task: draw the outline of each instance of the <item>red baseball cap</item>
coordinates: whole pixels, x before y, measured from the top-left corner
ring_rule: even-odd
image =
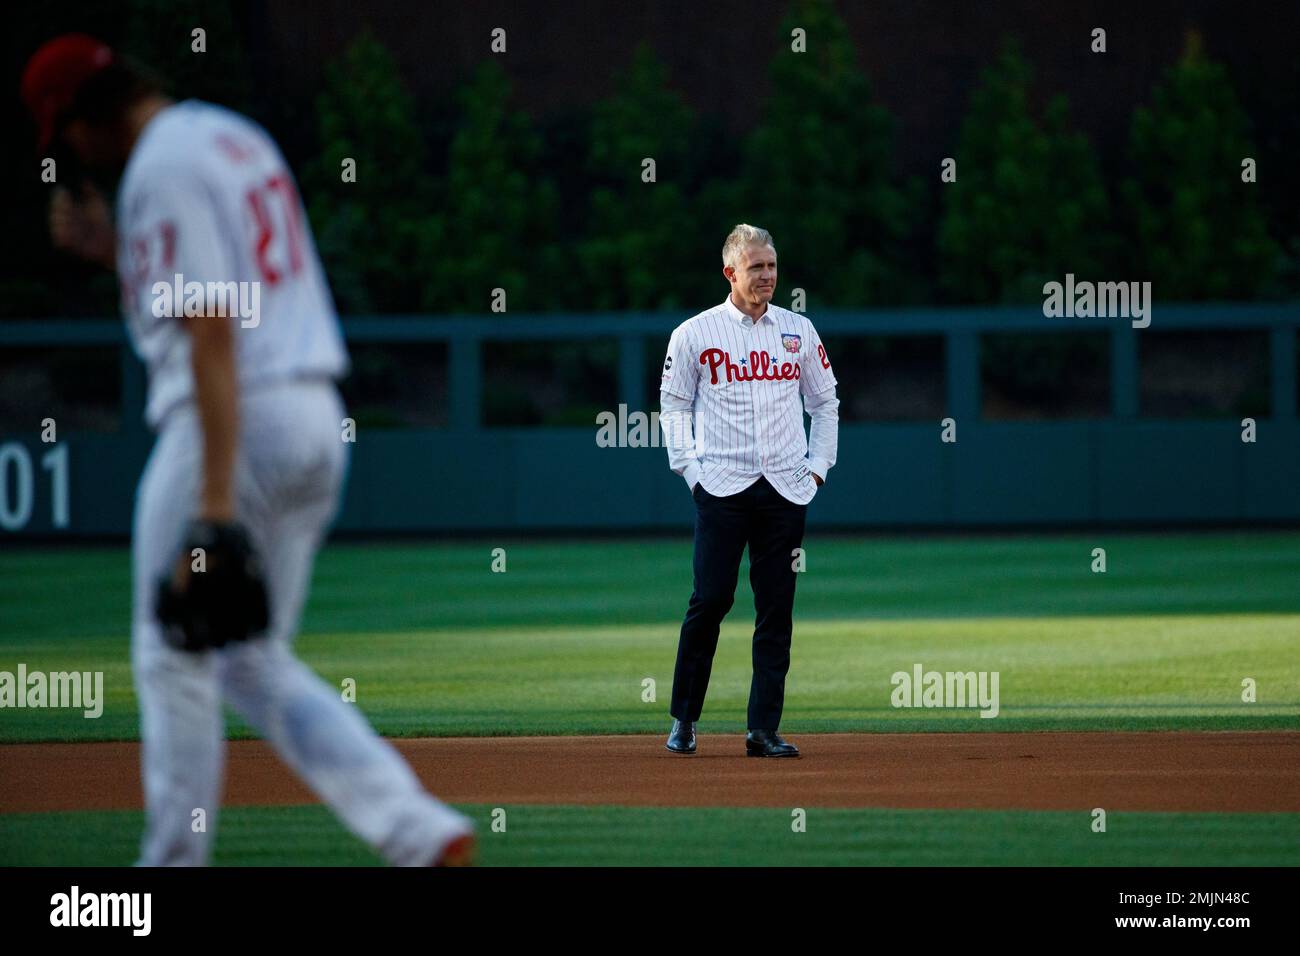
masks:
[[[87,34],[66,34],[47,41],[30,58],[24,70],[21,82],[21,97],[38,125],[38,148],[43,151],[48,147],[63,116],[72,105],[85,82],[114,61],[114,53],[107,44]]]

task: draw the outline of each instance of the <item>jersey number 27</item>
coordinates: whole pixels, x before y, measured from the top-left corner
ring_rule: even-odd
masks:
[[[263,282],[270,286],[278,284],[284,276],[300,273],[303,263],[303,236],[298,197],[292,181],[286,173],[277,173],[266,180],[264,184],[249,190],[246,195],[247,204],[253,216],[255,228],[254,249],[257,266]]]

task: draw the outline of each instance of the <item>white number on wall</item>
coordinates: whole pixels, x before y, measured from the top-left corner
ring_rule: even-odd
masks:
[[[17,530],[26,526],[31,519],[34,496],[33,462],[27,448],[16,441],[0,445],[0,530]],[[62,445],[47,452],[41,459],[41,467],[51,474],[51,520],[54,527],[64,528],[69,526],[69,458],[67,445]]]

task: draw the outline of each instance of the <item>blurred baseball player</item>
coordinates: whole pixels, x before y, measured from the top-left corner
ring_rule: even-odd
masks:
[[[344,412],[335,384],[349,364],[333,304],[292,175],[276,145],[262,128],[234,112],[198,101],[173,102],[148,75],[93,37],[67,34],[45,43],[27,63],[21,93],[37,122],[42,151],[58,140],[88,166],[121,172],[114,224],[104,199],[90,187],[56,193],[49,216],[55,245],[116,269],[131,340],[148,369],[147,421],[159,434],[138,489],[133,526],[133,666],[140,705],[147,823],[140,865],[201,865],[209,860],[223,772],[223,698],[242,714],[352,831],[395,865],[467,864],[474,846],[471,821],[427,794],[404,761],[339,694],[301,663],[291,651],[318,546],[337,507],[348,455],[341,431]],[[194,826],[201,809],[207,826]]]
[[[661,417],[671,469],[685,479],[695,499],[694,588],[680,633],[670,712],[674,722],[666,748],[687,755],[696,751],[696,728],[707,691],[721,623],[733,604],[741,556],[748,545],[756,615],[752,655],[753,671],[747,717],[746,755],[762,757],[797,757],[798,749],[778,735],[789,665],[798,550],[802,542],[807,506],[837,459],[838,403],[830,361],[813,325],[806,317],[771,304],[777,280],[777,255],[769,232],[741,223],[729,234],[722,249],[723,273],[731,287],[726,301],[687,320],[672,332],[661,378]],[[810,433],[804,436],[804,410],[812,417]]]

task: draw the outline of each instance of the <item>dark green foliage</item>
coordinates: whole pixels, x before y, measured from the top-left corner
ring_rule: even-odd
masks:
[[[875,103],[870,83],[860,68],[846,26],[828,3],[797,2],[778,32],[783,46],[770,65],[770,90],[762,121],[745,142],[740,177],[733,194],[733,221],[745,221],[771,230],[780,258],[786,296],[794,286],[806,289],[810,305],[864,306],[898,301],[905,296],[900,247],[912,223],[908,193],[895,184],[892,167],[891,121],[885,110]],[[806,30],[806,53],[792,50],[791,30]]]
[[[415,104],[397,72],[396,62],[380,42],[367,32],[353,42],[343,57],[326,70],[325,88],[316,103],[321,143],[321,153],[304,174],[303,192],[327,273],[341,312],[414,311],[422,285],[421,253],[432,230],[432,195],[427,174],[427,153],[416,117]],[[343,182],[343,160],[355,160],[355,182]]]
[[[461,122],[450,144],[448,175],[439,192],[434,228],[415,263],[425,275],[421,306],[433,312],[488,312],[494,288],[504,289],[510,311],[552,311],[554,290],[566,280],[565,258],[556,241],[556,224],[560,212],[556,188],[539,163],[541,144],[527,116],[512,105],[510,79],[497,61],[488,59],[461,91]]]
[[[704,305],[684,300],[678,277],[701,269],[702,263],[690,256],[696,224],[690,212],[686,177],[695,118],[681,96],[667,86],[666,70],[646,45],[639,46],[614,95],[595,106],[587,158],[590,204],[586,233],[576,250],[589,294],[588,309],[670,309]],[[654,160],[654,182],[645,182],[646,159]]]
[[[1249,298],[1259,295],[1282,266],[1279,246],[1268,234],[1264,214],[1257,200],[1259,185],[1242,181],[1242,159],[1259,155],[1250,139],[1248,119],[1240,106],[1225,68],[1203,57],[1197,37],[1193,34],[1182,59],[1156,88],[1149,106],[1139,107],[1133,117],[1130,148],[1135,174],[1122,185],[1137,241],[1132,253],[1158,297],[1181,300]]]
[[[222,104],[243,112],[250,109],[251,74],[244,46],[246,31],[233,15],[231,5],[209,0],[130,0],[123,19],[128,26],[125,40],[121,44],[122,51],[159,75],[170,90],[182,98],[194,97]],[[204,52],[194,51],[192,30],[204,29]]]
[[[1036,80],[1027,59],[1009,43],[983,73],[951,151],[959,164],[956,183],[939,183],[939,155],[921,169],[897,169],[891,116],[877,103],[847,25],[825,0],[794,0],[767,48],[753,51],[743,93],[758,105],[758,123],[739,133],[715,115],[697,115],[677,88],[693,78],[669,73],[648,45],[635,49],[605,100],[526,115],[514,100],[509,60],[489,55],[452,98],[412,94],[386,46],[365,32],[324,69],[311,136],[291,135],[284,126],[302,107],[293,97],[256,86],[258,62],[244,38],[257,34],[258,10],[200,0],[129,0],[123,10],[72,0],[64,5],[34,6],[15,26],[14,47],[25,50],[68,28],[94,31],[160,74],[178,96],[204,98],[264,117],[301,165],[303,192],[328,275],[342,313],[467,312],[488,316],[493,289],[504,288],[510,312],[667,309],[686,315],[721,300],[725,290],[718,253],[729,227],[742,220],[771,229],[781,256],[780,304],[801,286],[811,311],[925,302],[1034,303],[1044,282],[1072,272],[1081,279],[1150,280],[1159,301],[1282,297],[1300,287],[1300,249],[1290,169],[1295,123],[1263,125],[1258,143],[1225,68],[1203,57],[1197,39],[1132,117],[1127,169],[1104,183],[1092,144],[1070,125],[1066,101]],[[18,316],[113,312],[113,282],[28,239],[42,231],[48,192],[21,144],[6,161],[17,188],[3,257],[12,267],[0,280],[0,313]],[[1236,78],[1254,115],[1294,116],[1296,84],[1262,84],[1249,70]],[[1241,161],[1257,159],[1259,183],[1241,182]],[[191,51],[193,27],[206,30],[207,52]],[[356,183],[341,182],[342,159],[356,160]],[[646,158],[655,160],[655,183],[641,180]],[[795,29],[803,30],[804,52],[791,49]],[[60,159],[60,179],[74,177],[70,160]],[[727,114],[735,104],[718,101],[708,110]]]
[[[1006,44],[994,65],[984,72],[963,126],[956,152],[957,180],[941,186],[945,209],[938,236],[940,282],[946,297],[959,302],[997,303],[1041,301],[1043,284],[1071,272],[1082,278],[1097,279],[1107,264],[1106,244],[1108,204],[1090,143],[1068,127],[1068,108],[1063,96],[1052,99],[1040,120],[1032,112],[1033,71],[1014,44]]]

